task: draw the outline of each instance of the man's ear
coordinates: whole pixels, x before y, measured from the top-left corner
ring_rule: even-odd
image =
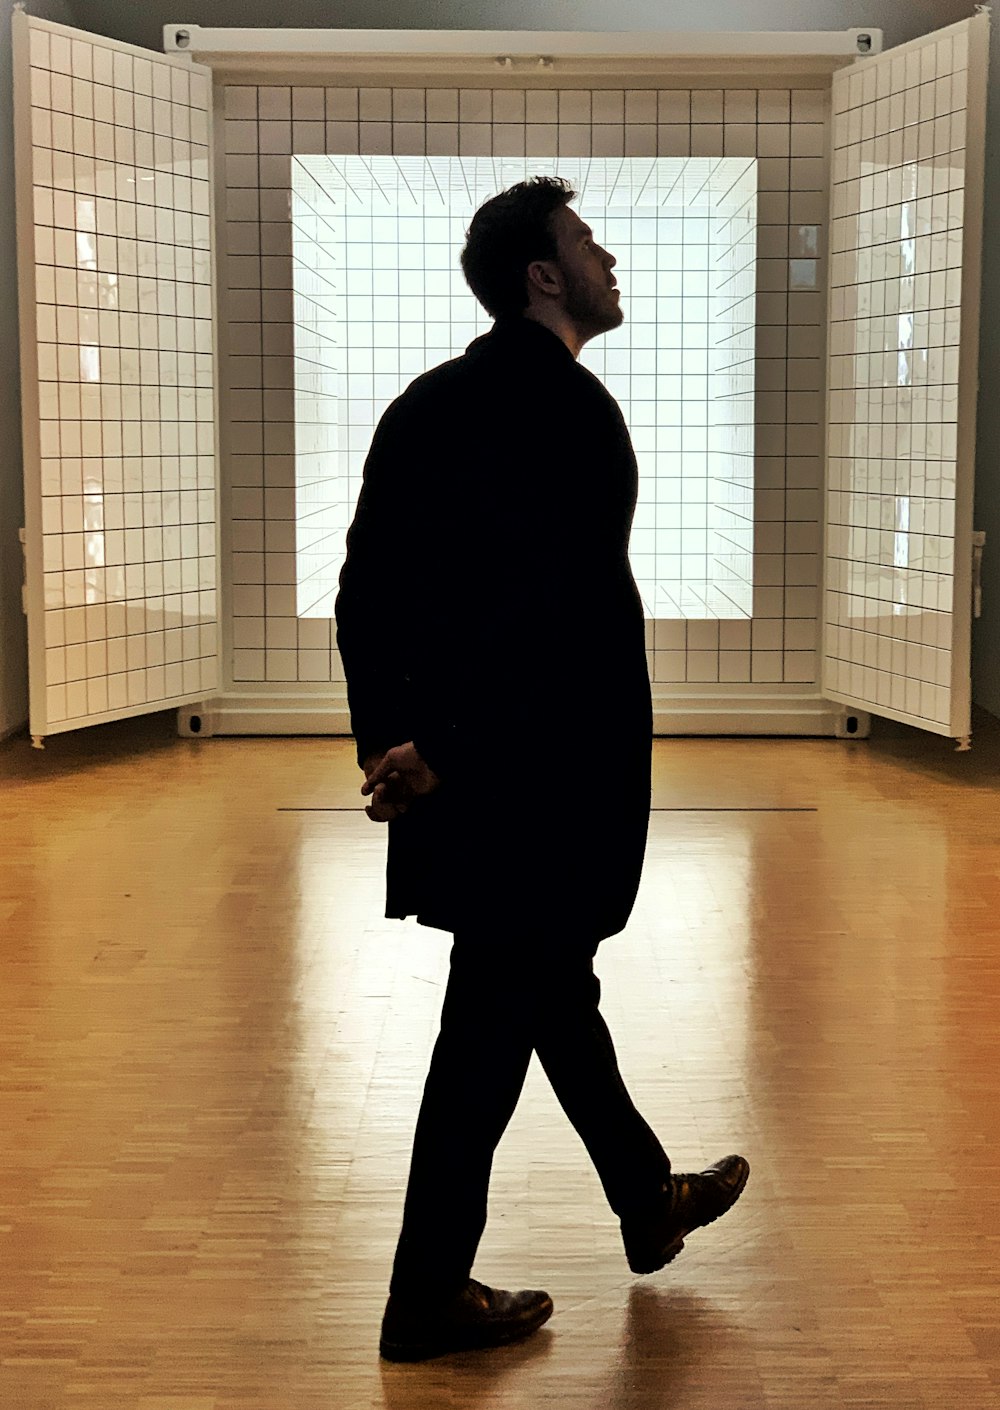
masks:
[[[529,296],[534,291],[546,297],[559,297],[563,291],[562,275],[557,263],[550,260],[536,260],[528,265],[526,273]]]

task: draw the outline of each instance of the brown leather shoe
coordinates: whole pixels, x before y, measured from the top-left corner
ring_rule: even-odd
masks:
[[[389,1297],[382,1324],[380,1354],[384,1359],[397,1362],[417,1362],[456,1351],[500,1346],[530,1335],[548,1320],[553,1310],[552,1300],[546,1292],[494,1290],[471,1279],[463,1291],[442,1306]]]
[[[641,1274],[657,1271],[673,1260],[682,1248],[687,1234],[716,1220],[728,1211],[739,1198],[749,1178],[749,1164],[743,1157],[732,1154],[699,1173],[670,1175],[670,1184],[665,1188],[664,1208],[651,1216],[634,1216],[621,1220],[621,1227],[627,1260],[632,1271]]]

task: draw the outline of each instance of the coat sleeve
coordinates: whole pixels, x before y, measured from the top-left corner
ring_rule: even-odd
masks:
[[[390,405],[377,427],[365,465],[362,488],[347,539],[347,551],[336,602],[337,642],[346,675],[352,730],[356,740],[359,765],[371,754],[413,740],[424,760],[443,778],[449,773],[454,749],[455,728],[439,700],[424,687],[418,642],[421,620],[426,614],[427,548],[436,533],[434,495],[429,493],[426,471],[418,473],[427,453],[427,416],[416,398],[403,398]]]
[[[359,764],[372,753],[412,739],[408,694],[408,625],[405,619],[405,584],[410,568],[410,551],[405,530],[405,412],[397,401],[388,408],[377,427],[365,465],[362,487],[347,538],[347,550],[335,606],[338,648],[344,665],[352,728],[357,744]]]

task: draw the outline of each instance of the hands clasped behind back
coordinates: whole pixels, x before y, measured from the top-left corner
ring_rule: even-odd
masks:
[[[395,746],[384,753],[368,755],[363,764],[366,780],[361,789],[362,796],[371,797],[371,802],[365,809],[367,816],[375,822],[388,822],[402,815],[415,800],[432,792],[440,786],[440,779],[428,766],[411,741]]]

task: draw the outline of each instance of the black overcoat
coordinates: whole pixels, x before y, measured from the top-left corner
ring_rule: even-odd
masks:
[[[532,320],[501,320],[461,356],[419,377],[385,412],[373,438],[340,583],[335,613],[359,758],[410,739],[444,782],[389,826],[386,914],[446,929],[556,927],[596,941],[624,927],[636,896],[646,839],[650,794],[651,707],[642,608],[626,554],[637,491],[636,461],[620,410],[609,393],[552,332]]]

